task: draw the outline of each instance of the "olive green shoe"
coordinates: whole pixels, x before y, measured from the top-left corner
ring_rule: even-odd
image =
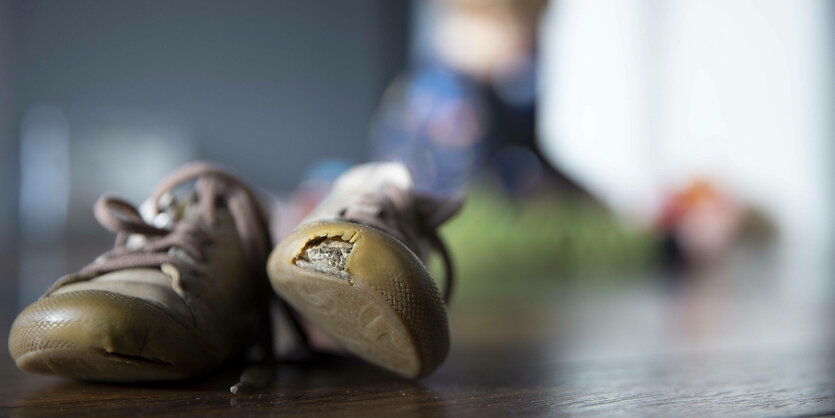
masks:
[[[193,163],[173,173],[142,208],[143,214],[127,202],[105,195],[95,205],[95,215],[102,225],[118,234],[116,246],[79,272],[60,279],[45,295],[21,312],[12,326],[9,338],[9,349],[18,367],[26,371],[94,381],[138,381],[183,379],[207,373],[254,344],[267,310],[269,287],[264,268],[270,244],[265,215],[251,191],[231,175],[209,164]],[[175,197],[174,189],[196,180],[195,190]]]
[[[268,271],[274,290],[295,309],[348,350],[369,362],[409,378],[416,378],[430,374],[444,361],[449,349],[449,335],[446,306],[452,282],[449,255],[434,230],[460,208],[461,200],[432,198],[414,193],[410,174],[403,165],[395,163],[372,163],[356,167],[338,178],[329,196],[287,237],[273,250],[268,263]],[[445,260],[447,268],[446,291],[442,294],[423,262],[432,250],[439,251]]]

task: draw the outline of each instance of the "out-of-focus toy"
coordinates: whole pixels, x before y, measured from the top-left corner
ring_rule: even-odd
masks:
[[[685,264],[689,265],[711,263],[721,259],[742,236],[765,238],[771,231],[770,223],[759,211],[743,203],[732,195],[705,179],[696,179],[686,187],[672,193],[664,202],[658,220],[657,225],[666,242],[665,255],[674,264]]]

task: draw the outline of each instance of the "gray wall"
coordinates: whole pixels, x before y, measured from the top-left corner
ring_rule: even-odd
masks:
[[[406,1],[380,0],[315,1],[121,0],[0,0],[0,197],[0,300],[5,316],[15,313],[18,293],[26,304],[62,274],[78,269],[108,247],[113,237],[95,224],[89,208],[102,191],[123,192],[140,184],[144,197],[151,191],[145,186],[161,180],[149,162],[156,155],[186,155],[218,161],[232,167],[258,186],[285,191],[293,190],[307,168],[324,157],[360,161],[368,157],[367,131],[370,118],[385,88],[406,65],[410,3]],[[19,211],[21,172],[22,151],[21,140],[31,108],[60,109],[69,121],[70,198],[68,223],[57,241],[26,232]],[[168,129],[184,133],[182,146],[161,146],[140,136]],[[108,124],[118,125],[121,138],[108,139]],[[48,197],[54,187],[36,187],[35,194]],[[87,166],[99,160],[112,161],[108,169]],[[118,174],[111,168],[132,166],[132,170]],[[94,233],[90,238],[76,229]]]
[[[157,0],[145,1],[37,0],[17,2],[19,37],[17,63],[21,70],[18,109],[45,102],[66,106],[149,110],[176,115],[188,125],[203,157],[218,160],[238,168],[245,176],[268,187],[291,189],[306,167],[323,156],[363,160],[367,155],[366,133],[370,116],[385,86],[405,64],[408,3],[386,0],[316,1],[237,1]]]
[[[13,103],[14,99],[14,77],[12,61],[15,6],[11,0],[0,0],[0,197],[0,246],[0,313],[0,318],[5,318],[12,314],[16,307],[13,301],[17,294],[16,278],[17,240],[16,220],[17,198],[17,178],[18,168],[16,158],[17,152],[16,141],[12,140],[14,131],[12,121],[14,117]]]

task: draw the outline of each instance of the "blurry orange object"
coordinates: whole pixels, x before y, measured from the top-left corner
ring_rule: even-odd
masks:
[[[703,263],[718,260],[733,243],[739,232],[743,221],[743,207],[733,198],[716,187],[705,179],[696,179],[685,189],[672,195],[665,203],[661,212],[658,225],[661,230],[675,240],[687,262]]]

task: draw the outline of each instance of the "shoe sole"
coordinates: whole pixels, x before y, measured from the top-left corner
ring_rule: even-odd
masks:
[[[19,368],[30,372],[60,376],[81,380],[117,382],[174,380],[194,376],[218,364],[217,356],[208,349],[208,345],[186,325],[156,306],[141,299],[100,290],[86,290],[45,297],[26,308],[13,323],[9,338],[9,350]]]
[[[386,233],[363,225],[345,222],[317,222],[300,227],[279,244],[270,256],[268,270],[274,290],[296,310],[349,351],[369,362],[409,378],[425,376],[435,370],[445,358],[449,348],[449,337],[446,310],[437,287],[424,266],[408,248]],[[299,261],[306,249],[329,238],[353,244],[343,270],[325,268],[317,271]]]

